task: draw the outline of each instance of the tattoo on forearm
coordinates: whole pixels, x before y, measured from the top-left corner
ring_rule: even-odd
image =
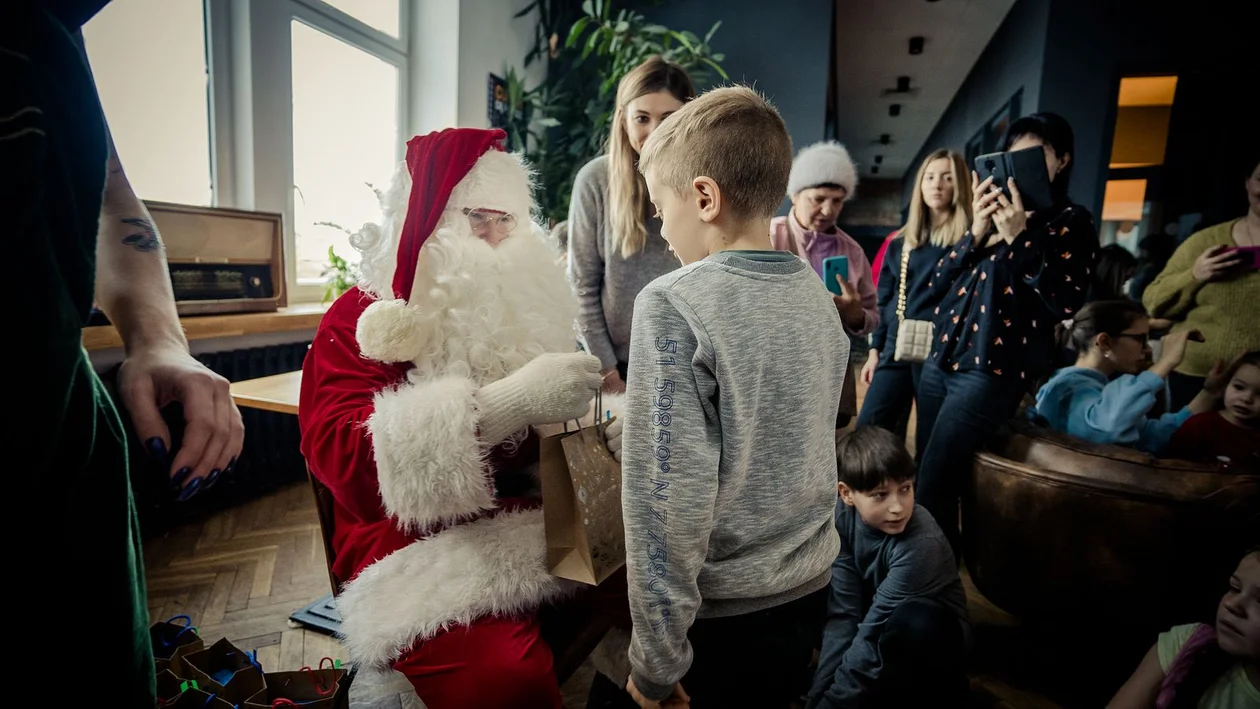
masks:
[[[142,252],[148,252],[158,250],[162,248],[161,242],[151,221],[143,218],[124,218],[120,221],[139,230],[124,237],[122,242]]]

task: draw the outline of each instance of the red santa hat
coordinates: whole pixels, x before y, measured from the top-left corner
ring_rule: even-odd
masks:
[[[406,161],[412,182],[405,219],[396,251],[396,265],[392,281],[393,300],[381,299],[368,306],[358,320],[356,334],[361,354],[367,358],[383,362],[401,362],[413,360],[422,349],[424,341],[420,313],[406,303],[412,294],[421,247],[435,230],[453,192],[483,156],[490,152],[502,152],[501,142],[507,137],[502,130],[452,128],[412,138],[408,143]]]

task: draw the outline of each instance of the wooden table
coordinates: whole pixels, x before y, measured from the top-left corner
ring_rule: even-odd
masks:
[[[258,409],[293,415],[297,415],[302,372],[299,370],[291,372],[232,383],[230,389],[231,397],[238,407]]]

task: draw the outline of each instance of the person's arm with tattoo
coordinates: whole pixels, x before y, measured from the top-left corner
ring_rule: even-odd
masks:
[[[181,488],[180,499],[186,499],[216,481],[219,475],[230,468],[242,448],[244,431],[239,412],[230,397],[228,381],[192,358],[177,315],[164,247],[151,216],[129,184],[111,138],[109,142],[108,172],[101,211],[97,246],[96,301],[120,333],[126,354],[117,379],[120,396],[147,451],[159,460],[168,463],[173,485]],[[171,437],[159,409],[173,402],[181,402],[187,423],[181,447],[170,457]]]

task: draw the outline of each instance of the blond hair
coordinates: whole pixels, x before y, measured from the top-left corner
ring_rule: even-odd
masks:
[[[667,91],[679,101],[685,103],[694,97],[694,88],[686,72],[679,66],[665,61],[659,56],[652,56],[624,76],[618,84],[615,110],[607,146],[609,193],[608,204],[613,241],[624,259],[643,249],[647,239],[645,220],[648,209],[647,187],[636,167],[637,155],[631,144],[626,125],[626,113],[628,104],[635,99],[648,94]]]
[[[902,231],[908,247],[913,249],[929,242],[936,246],[947,247],[958,244],[970,226],[972,217],[971,212],[972,192],[968,179],[965,158],[954,150],[939,149],[926,156],[918,169],[906,224]],[[949,207],[951,216],[941,226],[933,227],[929,208],[923,197],[922,184],[929,165],[933,162],[943,158],[949,159],[953,181],[953,199]]]
[[[711,90],[684,106],[650,136],[640,155],[639,168],[644,171],[655,167],[657,179],[666,187],[680,194],[686,193],[697,176],[707,176],[716,182],[721,191],[723,203],[738,218],[748,219],[774,216],[781,204],[792,165],[792,141],[778,111],[760,94],[744,85]]]

